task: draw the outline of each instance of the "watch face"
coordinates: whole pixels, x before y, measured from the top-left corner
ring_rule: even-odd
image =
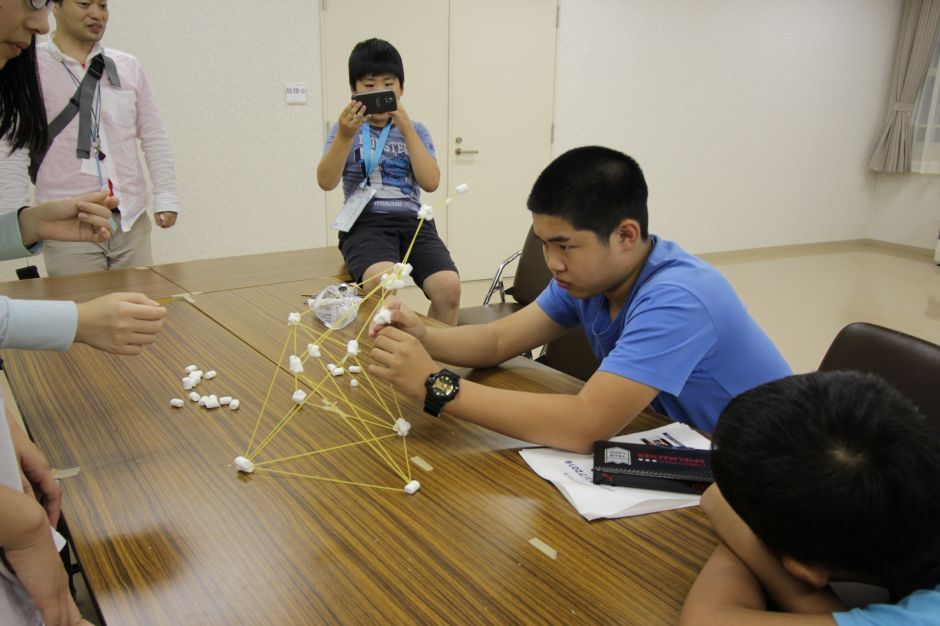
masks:
[[[439,376],[433,382],[431,388],[435,396],[443,398],[449,396],[454,390],[455,386],[453,381],[449,377]]]

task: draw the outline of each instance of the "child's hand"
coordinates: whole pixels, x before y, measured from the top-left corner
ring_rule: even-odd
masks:
[[[404,129],[408,129],[412,127],[412,123],[408,114],[402,104],[400,99],[397,105],[397,109],[390,114],[393,122],[398,128],[400,132],[404,132]]]
[[[396,296],[390,296],[385,300],[384,307],[388,309],[391,313],[391,324],[374,324],[370,326],[369,333],[369,337],[376,337],[383,328],[390,326],[400,329],[421,341],[424,337],[426,333],[426,329],[423,323],[418,316],[412,311]]]
[[[358,130],[367,119],[365,113],[365,106],[360,102],[352,100],[348,103],[341,113],[338,120],[339,126],[338,132],[348,138],[354,137]]]
[[[420,342],[402,330],[392,327],[385,327],[379,333],[374,342],[374,347],[371,353],[374,363],[368,367],[369,373],[390,384],[406,395],[418,400],[425,398],[425,382],[428,376],[439,369]]]

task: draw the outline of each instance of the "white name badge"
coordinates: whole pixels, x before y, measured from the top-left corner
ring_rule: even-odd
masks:
[[[348,232],[352,227],[368,203],[376,193],[376,190],[370,186],[363,187],[359,186],[356,190],[346,201],[342,210],[332,224],[332,228],[344,232]]]
[[[91,158],[86,159],[80,159],[81,164],[80,169],[81,173],[97,177],[99,176],[99,173],[97,159]]]

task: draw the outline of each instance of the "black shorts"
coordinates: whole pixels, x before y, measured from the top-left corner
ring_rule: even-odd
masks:
[[[365,272],[371,265],[381,262],[401,263],[415,234],[419,221],[415,213],[379,213],[363,212],[348,233],[339,232],[339,248],[344,258],[347,270],[357,283],[361,283]],[[433,221],[425,221],[419,232],[408,261],[414,267],[411,276],[420,288],[428,276],[441,271],[458,271],[445,245],[438,235]]]

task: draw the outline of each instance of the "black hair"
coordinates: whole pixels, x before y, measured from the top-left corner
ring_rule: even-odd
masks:
[[[396,48],[388,41],[372,38],[359,43],[353,48],[348,61],[349,82],[351,88],[355,89],[356,81],[369,76],[377,76],[389,74],[398,78],[400,85],[404,88],[404,72],[402,59]]]
[[[940,436],[909,400],[878,376],[854,372],[836,371],[791,376],[758,387],[733,399],[720,416],[713,437],[713,467],[716,481],[729,504],[774,553],[805,563],[884,579],[891,583],[911,582],[935,569],[940,560]]]
[[[541,173],[534,184],[527,202],[528,209],[534,214],[545,214],[563,219],[579,230],[590,230],[606,245],[608,237],[624,218],[639,221],[642,239],[648,239],[647,185],[641,168],[634,159],[616,150],[598,146],[588,146],[569,150],[552,161]]]
[[[7,62],[0,71],[0,137],[7,138],[12,146],[12,150],[27,148],[34,152],[44,150],[48,141],[48,129],[44,103],[39,83],[36,55],[36,44],[34,35],[31,45],[19,55]]]

